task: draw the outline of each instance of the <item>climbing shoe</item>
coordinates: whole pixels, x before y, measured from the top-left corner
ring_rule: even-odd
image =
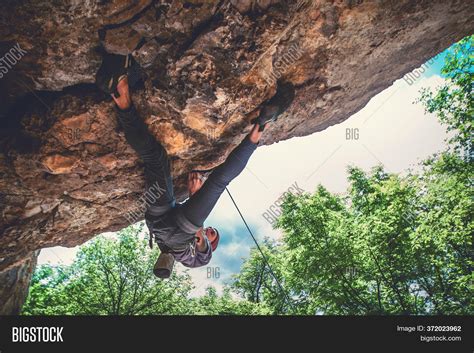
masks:
[[[173,255],[172,255],[168,253],[165,253],[161,252],[154,266],[153,272],[158,278],[165,279],[170,277],[173,269],[174,261],[175,261]]]
[[[105,53],[101,66],[98,71],[96,75],[96,84],[104,93],[109,94],[113,94],[117,97],[119,97],[117,90],[117,86],[119,82],[127,76],[133,63],[132,64],[133,59],[131,55],[124,56],[120,55]]]
[[[260,127],[259,131],[263,131],[264,126],[268,123],[276,120],[282,113],[288,109],[294,99],[295,93],[293,85],[289,83],[286,83],[278,85],[277,93],[268,101],[262,106],[259,116],[251,121],[252,124],[258,123]]]

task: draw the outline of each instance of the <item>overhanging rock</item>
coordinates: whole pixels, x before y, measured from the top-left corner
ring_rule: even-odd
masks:
[[[118,128],[110,100],[94,88],[94,76],[100,65],[103,50],[119,53],[131,52],[144,68],[147,78],[134,94],[136,105],[152,132],[164,145],[171,156],[177,194],[184,197],[186,172],[196,168],[208,168],[218,164],[243,137],[244,130],[261,104],[275,94],[279,80],[292,83],[296,89],[296,99],[285,115],[265,134],[265,144],[317,132],[346,119],[366,105],[369,99],[454,42],[472,33],[474,25],[472,2],[451,0],[347,1],[187,1],[115,0],[104,3],[97,0],[27,1],[5,0],[0,17],[0,49],[3,54],[17,46],[25,52],[1,77],[0,140],[0,269],[4,275],[31,257],[35,250],[56,245],[75,246],[102,232],[118,230],[128,225],[127,212],[135,207],[144,187],[142,166]]]

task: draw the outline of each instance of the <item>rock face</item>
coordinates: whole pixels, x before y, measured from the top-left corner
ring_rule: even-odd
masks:
[[[14,265],[9,267],[7,270],[0,272],[0,282],[2,287],[0,291],[0,315],[16,315],[20,313],[21,308],[25,301],[30,282],[36,263],[37,258],[39,251],[35,251]]]
[[[92,84],[104,51],[133,55],[146,74],[146,80],[133,90],[135,104],[152,132],[166,147],[172,160],[172,168],[178,198],[185,197],[185,176],[190,169],[212,167],[223,161],[228,152],[242,139],[249,122],[258,112],[259,107],[276,93],[280,82],[290,82],[296,87],[296,99],[285,115],[269,128],[262,143],[269,144],[296,136],[308,135],[344,120],[362,108],[371,98],[408,72],[464,36],[472,33],[474,26],[472,1],[440,0],[317,1],[239,0],[197,0],[189,1],[167,0],[4,0],[0,20],[0,66],[0,92],[2,103],[0,110],[0,280],[0,303],[3,313],[16,313],[23,299],[8,299],[5,295],[21,296],[25,293],[36,250],[56,245],[75,246],[104,231],[117,231],[130,223],[129,211],[136,209],[144,188],[143,172],[139,159],[127,144],[115,118],[112,102]]]

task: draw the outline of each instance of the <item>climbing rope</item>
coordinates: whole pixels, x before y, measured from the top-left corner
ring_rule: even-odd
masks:
[[[287,302],[292,308],[296,313],[296,308],[295,308],[287,293],[284,289],[282,285],[274,273],[271,266],[268,261],[261,248],[258,242],[247,223],[239,208],[227,187],[226,186],[226,190],[229,196],[238,212],[251,236],[256,245],[256,246],[262,257],[264,262],[265,266],[267,266],[270,272],[270,273],[278,285],[278,286],[280,290]]]

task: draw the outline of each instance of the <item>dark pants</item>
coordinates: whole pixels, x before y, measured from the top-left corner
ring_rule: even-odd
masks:
[[[153,201],[147,204],[147,215],[154,216],[162,216],[176,206],[170,169],[170,165],[167,153],[163,146],[151,135],[145,123],[139,116],[136,110],[133,106],[127,111],[118,110],[119,119],[125,133],[126,140],[143,160],[145,167],[146,192],[153,188],[154,197],[149,198]],[[180,205],[177,215],[177,224],[190,233],[197,231],[203,224],[228,184],[244,169],[250,157],[257,147],[257,144],[252,143],[247,136],[229,155],[224,163],[215,168],[199,191],[190,197],[184,204]]]

